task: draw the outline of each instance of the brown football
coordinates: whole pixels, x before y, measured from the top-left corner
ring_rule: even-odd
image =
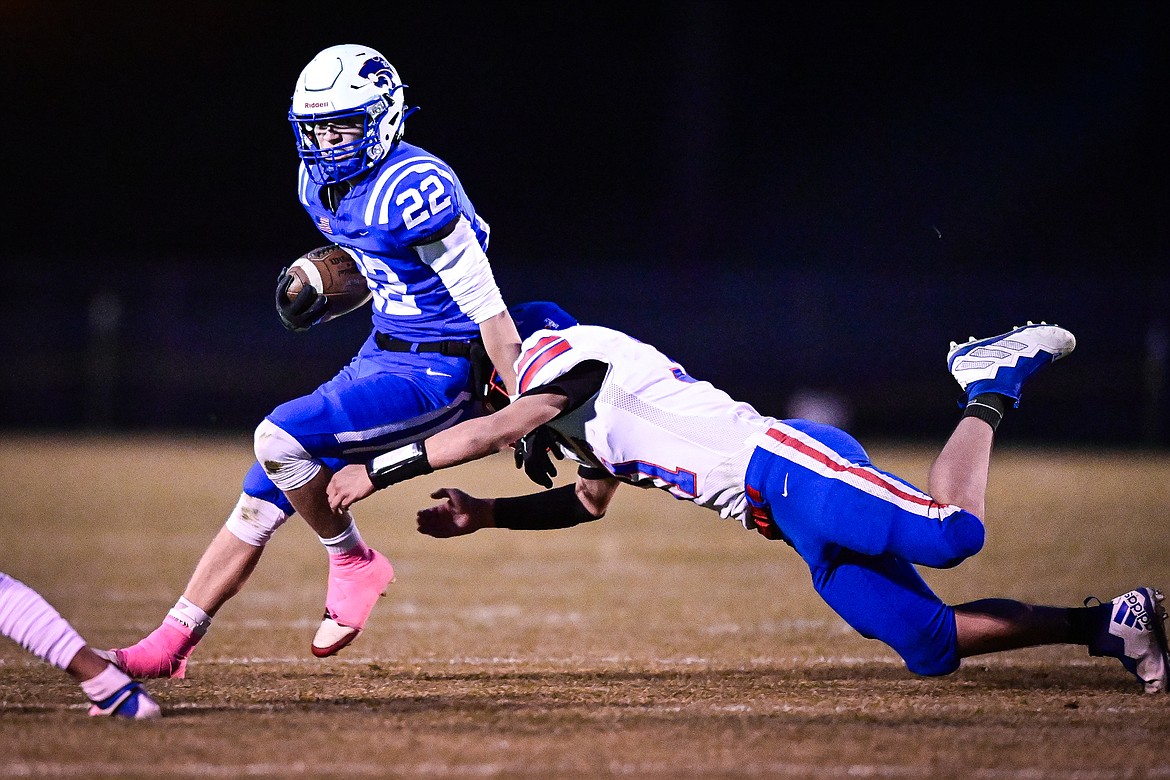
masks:
[[[287,292],[289,299],[294,298],[304,285],[309,284],[329,299],[328,312],[319,322],[325,322],[353,311],[369,300],[371,294],[364,276],[356,261],[346,250],[334,243],[311,251],[296,259],[286,272],[293,277]]]

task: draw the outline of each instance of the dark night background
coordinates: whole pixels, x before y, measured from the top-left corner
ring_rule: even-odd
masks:
[[[249,431],[273,405],[310,390],[349,360],[369,326],[362,312],[300,335],[282,330],[271,303],[280,266],[324,241],[295,200],[296,157],[286,115],[295,77],[317,50],[336,43],[365,43],[385,53],[409,86],[408,139],[449,161],[492,230],[491,259],[506,300],[555,299],[583,320],[623,328],[768,414],[789,415],[808,394],[845,404],[849,429],[860,435],[941,441],[957,417],[957,389],[943,365],[949,339],[992,335],[1029,319],[1056,321],[1078,334],[1077,353],[1031,384],[1021,409],[1004,427],[1014,440],[1114,446],[1170,446],[1170,241],[1167,237],[1170,15],[1167,3],[814,3],[789,7],[752,2],[528,3],[298,3],[93,4],[11,0],[0,5],[0,71],[4,76],[3,301],[0,307],[0,427],[8,429]]]

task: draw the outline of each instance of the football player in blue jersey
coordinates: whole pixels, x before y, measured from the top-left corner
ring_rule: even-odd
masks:
[[[399,76],[386,58],[368,46],[347,44],[325,48],[300,72],[289,116],[299,155],[298,199],[321,234],[353,255],[372,290],[373,331],[351,362],[314,392],[275,407],[255,431],[256,462],[245,478],[239,501],[199,562],[183,594],[158,629],[134,645],[108,653],[125,671],[136,677],[183,677],[188,657],[218,611],[245,583],[273,532],[297,511],[320,537],[330,555],[324,618],[310,647],[319,658],[336,653],[359,635],[377,599],[394,577],[390,561],[364,543],[350,513],[331,510],[324,491],[338,466],[416,441],[476,414],[479,408],[477,366],[495,364],[510,391],[515,385],[512,367],[519,353],[520,337],[495,281],[486,253],[489,232],[451,168],[440,158],[402,140],[407,109]],[[292,277],[282,272],[276,288],[276,309],[285,327],[300,332],[330,317],[328,299],[306,284],[292,299],[287,294]]]

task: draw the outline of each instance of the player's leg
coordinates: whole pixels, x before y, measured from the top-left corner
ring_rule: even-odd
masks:
[[[802,498],[794,485],[783,501],[805,507],[803,512],[782,512],[777,489],[769,483],[765,492],[784,533],[820,534],[823,539],[869,555],[890,553],[914,563],[938,567],[953,566],[980,550],[983,540],[982,518],[994,431],[1007,407],[1018,403],[1024,383],[1042,367],[1072,351],[1076,343],[1071,333],[1054,325],[1028,325],[995,337],[953,346],[948,355],[948,367],[967,395],[963,416],[930,471],[929,495],[921,492],[899,478],[871,467],[859,443],[834,428],[797,421],[787,421],[796,431],[770,432],[769,450],[796,466],[784,478],[804,483],[799,490],[811,493],[814,499]]]
[[[949,674],[958,668],[960,657],[957,639],[955,611],[932,592],[911,564],[891,555],[871,556],[831,545],[821,549],[820,554],[801,555],[809,563],[815,589],[825,602],[862,636],[884,642],[902,657],[908,669],[915,674],[933,676]]]
[[[1162,593],[1153,588],[1145,587],[1132,590],[1107,602],[1091,606],[1068,608],[1034,605],[1006,599],[984,599],[954,607],[959,655],[963,657],[1033,646],[1052,644],[1076,644],[1088,647],[1089,655],[1116,658],[1142,683],[1145,693],[1167,692],[1170,658],[1165,627],[1166,616]]]
[[[206,633],[219,609],[243,587],[258,563],[270,536],[297,510],[282,491],[256,462],[246,475],[240,497],[225,523],[201,557],[183,593],[156,629],[133,645],[101,653],[134,677],[185,677],[187,662],[195,647]],[[360,355],[309,398],[335,395],[338,389],[363,374],[363,369],[371,362],[361,357],[369,351],[368,343]],[[322,458],[313,462],[314,468],[324,463],[329,467],[340,466],[341,460]],[[320,514],[313,513],[314,522]]]
[[[980,518],[985,517],[985,503],[994,430],[989,424],[973,417],[964,417],[958,424],[930,468],[928,476],[927,493],[940,503],[960,507]]]
[[[1115,658],[1142,683],[1145,693],[1167,692],[1170,658],[1165,627],[1166,616],[1161,593],[1152,588],[1138,588],[1100,605],[1074,608],[1042,606],[1005,599],[985,599],[950,607],[937,598],[910,564],[890,556],[865,556],[846,549],[824,548],[821,559],[807,551],[801,554],[809,561],[815,587],[824,600],[861,635],[885,642],[905,660],[908,670],[922,675],[943,675],[957,669],[961,658],[1040,645],[1071,644],[1085,646],[1091,655]]]
[[[1044,366],[1069,354],[1075,347],[1075,339],[1070,332],[1058,326],[1029,324],[998,336],[952,345],[947,357],[948,368],[964,392],[963,417],[931,468],[928,479],[928,493],[940,502],[961,507],[979,517],[983,517],[993,436],[1007,409],[1018,406],[1024,383]]]
[[[311,650],[318,658],[334,655],[355,639],[362,629],[379,597],[385,595],[387,586],[394,580],[394,570],[389,560],[381,553],[365,544],[350,512],[336,513],[328,506],[325,490],[334,470],[323,466],[303,487],[288,490],[290,500],[318,535],[328,554],[329,569],[324,613],[321,624],[311,644]]]
[[[381,451],[421,439],[455,423],[472,413],[472,402],[466,390],[468,363],[455,358],[389,355],[375,360],[355,361],[350,374],[322,386],[313,394],[279,406],[256,430],[255,445],[258,462],[320,538],[328,552],[329,575],[324,618],[311,646],[314,654],[323,657],[337,652],[358,636],[378,598],[393,579],[393,569],[386,558],[365,544],[350,513],[335,513],[328,505],[325,489],[332,473],[323,456],[362,461]]]
[[[134,677],[184,677],[188,658],[222,605],[240,590],[257,564],[270,537],[296,509],[258,464],[253,464],[244,481],[243,492],[225,524],[204,553],[183,593],[156,630],[133,645],[104,653]],[[361,625],[383,587],[375,581],[392,578],[388,562],[371,553],[362,542],[355,526],[348,526],[325,512],[323,482],[306,490],[289,490],[303,506],[317,499],[316,508],[310,506],[311,524],[317,523],[336,556],[338,576],[330,578],[330,585],[357,578],[359,593],[348,599],[327,595],[327,604],[342,602],[342,618]],[[374,436],[368,440],[356,438],[350,444],[377,452],[380,444],[388,449],[407,442],[398,435],[424,436],[433,431],[428,426],[435,417],[439,425],[454,424],[443,416],[443,404],[459,394],[457,387],[444,385],[437,389],[426,387],[421,435],[411,423],[410,413],[421,406],[417,400],[410,404],[396,403],[387,411],[372,387],[348,400],[358,421],[373,420]],[[348,407],[339,401],[350,381],[367,379],[370,361],[360,356],[312,395],[279,407],[293,406],[317,434],[304,436],[310,447],[322,446],[322,457],[315,457],[297,443],[291,462],[306,465],[312,470],[337,468],[343,461],[323,456],[327,452],[342,452],[332,427],[345,431],[348,426],[321,422],[330,418],[330,409]],[[449,384],[463,381],[457,366],[434,365],[434,373]],[[346,574],[369,572],[371,583],[362,589],[360,573],[347,579]],[[356,637],[355,629],[339,629],[343,639]],[[388,388],[383,398],[396,398],[395,388]],[[431,377],[422,364],[414,368],[423,376]],[[323,640],[321,646],[327,648],[336,643]]]
[[[224,525],[202,555],[182,595],[154,631],[133,645],[99,653],[113,661],[128,674],[138,678],[185,677],[187,662],[194,649],[208,630],[217,611],[242,588],[259,561],[265,545],[293,510],[287,499],[256,463],[244,479],[243,492]]]
[[[38,593],[23,583],[0,572],[0,632],[43,660],[69,673],[78,683],[91,702],[90,715],[105,715],[133,719],[157,718],[162,711],[140,685],[115,666],[92,651],[74,628]]]

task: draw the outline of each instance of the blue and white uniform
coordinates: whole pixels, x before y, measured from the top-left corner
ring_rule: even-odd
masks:
[[[489,227],[477,214],[454,172],[440,159],[418,147],[401,142],[330,208],[323,197],[325,188],[311,180],[303,163],[298,174],[298,198],[324,238],[347,249],[358,261],[372,293],[373,329],[357,355],[334,377],[312,393],[277,406],[256,430],[257,453],[263,452],[266,440],[281,437],[280,456],[254,465],[245,479],[243,493],[227,527],[242,540],[260,546],[293,511],[283,491],[303,486],[325,465],[335,469],[346,462],[363,462],[376,453],[425,438],[474,414],[468,359],[429,352],[390,352],[379,348],[374,337],[379,331],[399,340],[413,343],[477,339],[480,323],[506,310],[486,257]]]
[[[873,467],[860,443],[839,429],[803,420],[779,420],[761,415],[707,382],[696,380],[661,352],[622,333],[598,326],[576,326],[554,331],[538,331],[523,342],[516,366],[520,394],[538,392],[583,363],[604,364],[604,378],[590,398],[570,398],[570,410],[547,425],[559,433],[564,453],[589,469],[599,469],[626,482],[657,487],[741,521],[745,527],[788,542],[809,566],[815,588],[825,601],[863,636],[883,640],[903,657],[912,672],[930,675],[950,673],[958,666],[954,612],[927,587],[913,566],[950,567],[979,551],[983,542],[983,522],[957,506],[941,504],[903,480]]]
[[[333,212],[322,203],[322,187],[312,181],[303,163],[299,171],[298,198],[324,237],[349,249],[361,266],[373,295],[373,322],[376,329],[406,341],[429,341],[478,337],[477,322],[487,318],[481,309],[495,307],[494,315],[504,308],[491,277],[485,254],[489,238],[489,227],[476,213],[458,178],[445,162],[418,147],[401,141],[381,163],[355,184]],[[461,253],[439,264],[430,256],[420,256],[419,246],[428,244],[456,219],[464,242],[473,238],[475,246],[461,246]]]

